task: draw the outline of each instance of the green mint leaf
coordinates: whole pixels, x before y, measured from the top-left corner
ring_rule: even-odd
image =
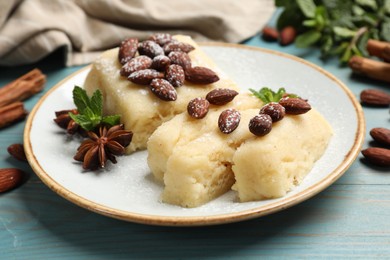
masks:
[[[284,88],[279,88],[279,91],[278,89],[277,93],[274,94],[274,102],[278,102],[283,96],[286,92]]]
[[[72,113],[69,113],[70,117],[78,124],[84,129],[88,131],[89,131],[93,130],[95,126],[92,124],[89,118],[83,115],[79,114],[76,115]]]
[[[90,101],[90,107],[94,114],[101,117],[103,113],[103,98],[101,92],[98,90],[96,90],[93,94]]]
[[[360,38],[357,43],[357,48],[359,49],[363,56],[367,56],[369,55],[367,50],[366,47],[368,41],[370,37],[370,36],[369,32],[365,32]]]
[[[351,47],[352,55],[363,56],[362,52],[358,49],[356,45],[352,45]]]
[[[77,108],[80,114],[84,114],[85,109],[88,107],[90,107],[90,101],[88,96],[85,90],[78,86],[75,86],[73,90],[73,101]]]
[[[333,27],[333,30],[335,34],[342,38],[353,38],[351,37],[355,36],[356,32],[347,28],[343,27],[340,27],[337,26]]]
[[[290,6],[285,8],[282,12],[278,18],[277,23],[277,29],[280,30],[286,27],[287,26],[292,26],[298,30],[299,31],[302,27],[303,29],[302,21],[305,17],[304,16],[299,10],[298,6],[292,5]]]
[[[272,102],[279,102],[280,99],[286,94],[286,90],[283,88],[279,88],[277,92],[275,92],[269,88],[268,87],[264,87],[257,91],[253,89],[249,89],[252,93],[255,96],[263,101],[265,105],[266,104]],[[293,94],[289,94],[286,96],[293,97],[298,97],[297,95]]]
[[[306,17],[311,18],[312,18],[315,16],[315,12],[316,6],[313,0],[296,0],[297,3],[300,9]]]
[[[383,8],[385,12],[385,13],[390,14],[390,0],[384,0],[383,7]]]
[[[342,64],[347,63],[352,56],[352,52],[351,48],[346,48],[346,49],[340,59],[340,61]]]
[[[266,97],[261,93],[253,89],[249,89],[252,93],[254,96],[258,98],[264,102],[266,102]]]
[[[120,123],[120,115],[109,115],[111,116],[106,116],[102,118],[102,123],[112,126],[116,125]]]
[[[386,21],[388,22],[383,23],[380,31],[380,36],[386,41],[390,42],[390,21]]]
[[[375,11],[375,10],[379,9],[378,8],[377,4],[375,0],[355,0],[355,1],[358,5],[362,5],[361,6],[370,8]]]
[[[102,116],[100,115],[95,114],[93,110],[89,107],[87,107],[84,112],[83,116],[85,116],[90,122],[93,127],[95,127],[100,124],[101,120],[102,120]]]
[[[333,40],[331,36],[326,36],[321,39],[321,47],[322,57],[326,57],[330,52],[333,45]]]
[[[343,42],[338,46],[336,47],[331,50],[330,49],[330,54],[333,55],[339,55],[345,52],[345,51],[348,47],[349,46],[349,42]]]
[[[365,10],[361,7],[357,5],[353,5],[352,7],[352,11],[354,15],[359,16],[361,16],[365,14]]]
[[[316,27],[317,25],[317,21],[313,19],[311,19],[303,21],[303,25],[307,27]]]
[[[298,36],[295,41],[295,45],[300,48],[306,48],[318,42],[321,37],[321,33],[315,30],[310,30],[312,31],[308,31]]]
[[[265,98],[265,103],[269,103],[273,101],[274,96],[274,92],[270,89],[266,87],[265,87],[261,89],[260,92]]]
[[[97,89],[92,95],[90,99],[85,90],[78,86],[75,86],[73,90],[73,100],[78,110],[79,114],[75,115],[70,113],[71,118],[85,130],[90,131],[100,124],[104,123],[112,126],[120,123],[120,115],[108,116],[103,117],[103,97],[101,92]]]

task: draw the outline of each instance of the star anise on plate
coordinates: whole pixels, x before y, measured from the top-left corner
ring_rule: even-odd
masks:
[[[104,168],[109,159],[113,164],[117,163],[115,155],[122,155],[125,153],[125,149],[130,143],[132,139],[133,133],[130,131],[124,130],[124,124],[119,125],[115,125],[109,128],[105,126],[100,126],[96,132],[88,131],[87,134],[89,138],[81,143],[74,158],[77,161],[83,162],[83,168],[86,169],[94,170],[98,168]]]
[[[68,134],[72,135],[76,133],[78,133],[84,136],[85,136],[85,130],[80,127],[80,125],[75,122],[69,115],[70,112],[74,114],[78,114],[78,110],[76,109],[71,109],[69,110],[65,110],[57,111],[55,112],[56,118],[54,118],[54,122],[60,127],[66,130]]]

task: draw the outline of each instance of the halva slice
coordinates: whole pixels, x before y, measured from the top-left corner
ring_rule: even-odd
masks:
[[[187,113],[182,113],[159,127],[150,138],[148,145],[148,165],[156,178],[163,181],[165,186],[162,195],[163,202],[184,207],[197,207],[219,196],[234,187],[237,192],[240,201],[258,200],[283,196],[295,186],[299,184],[324,152],[332,134],[331,127],[321,115],[314,109],[303,115],[288,115],[282,120],[273,124],[273,129],[268,135],[260,137],[254,135],[248,130],[249,120],[259,113],[260,103],[241,102],[249,97],[244,94],[239,94],[233,102],[222,107],[211,109],[205,118],[200,120],[191,118]],[[236,130],[229,134],[223,134],[218,127],[217,122],[221,111],[232,106],[241,113],[241,121]],[[238,102],[247,106],[237,105]]]
[[[216,72],[220,80],[210,84],[203,85],[195,84],[185,81],[184,85],[176,88],[177,94],[177,100],[168,102],[160,99],[153,94],[148,86],[132,83],[127,78],[120,75],[120,70],[122,66],[118,60],[118,52],[119,48],[112,49],[105,52],[94,62],[85,82],[84,87],[90,96],[97,88],[102,92],[104,101],[104,114],[121,114],[121,120],[125,127],[134,133],[131,144],[127,148],[126,152],[129,153],[139,149],[145,149],[147,141],[149,137],[159,125],[185,110],[189,101],[195,97],[204,96],[212,89],[223,88],[238,89],[235,83],[224,74],[215,64],[199,47],[191,38],[187,36],[178,35],[173,38],[179,41],[191,44],[195,49],[189,53],[193,67],[200,66],[208,68]]]
[[[282,120],[273,124],[272,131],[268,134],[262,137],[252,137],[247,139],[237,148],[232,159],[232,166],[236,181],[233,187],[238,193],[239,200],[242,202],[282,197],[295,186],[299,185],[312,168],[315,162],[322,156],[325,151],[332,134],[332,128],[320,113],[316,110],[312,108],[309,112],[301,115],[288,115]]]

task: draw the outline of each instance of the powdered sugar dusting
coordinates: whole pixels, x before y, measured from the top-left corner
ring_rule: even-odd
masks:
[[[220,115],[218,120],[218,124],[219,128],[222,133],[228,134],[232,132],[237,128],[239,124],[241,119],[241,115],[240,112],[234,109],[225,109]]]

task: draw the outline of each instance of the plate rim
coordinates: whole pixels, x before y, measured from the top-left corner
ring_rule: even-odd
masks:
[[[24,141],[24,147],[27,159],[33,170],[46,186],[65,199],[81,207],[99,214],[113,218],[143,224],[165,226],[200,226],[222,224],[242,221],[267,215],[286,209],[312,197],[327,188],[343,175],[355,160],[359,154],[363,144],[366,130],[366,124],[362,107],[348,87],[331,73],[312,63],[303,59],[293,55],[259,47],[228,43],[210,42],[202,42],[198,45],[205,46],[245,49],[255,51],[263,52],[279,56],[302,63],[314,69],[327,77],[336,83],[340,87],[350,100],[353,106],[357,116],[357,130],[354,139],[354,144],[345,156],[343,161],[329,174],[316,184],[294,195],[267,205],[233,213],[221,214],[206,216],[164,216],[136,213],[113,208],[91,201],[76,194],[57,183],[43,168],[34,155],[30,137],[33,121],[37,112],[46,99],[56,90],[66,82],[77,75],[91,68],[91,64],[84,67],[72,73],[57,83],[44,94],[31,111],[27,119],[23,135]]]

